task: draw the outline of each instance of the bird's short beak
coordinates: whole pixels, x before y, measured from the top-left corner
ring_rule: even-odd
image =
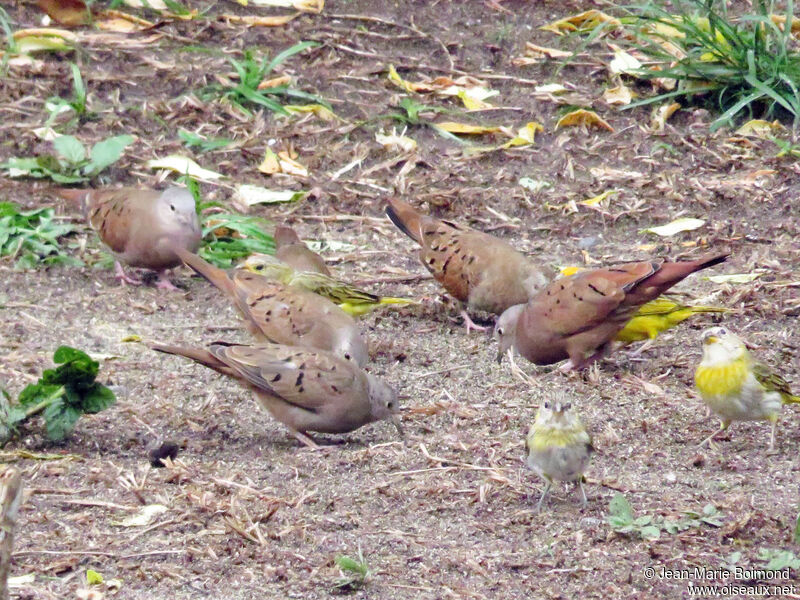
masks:
[[[505,354],[506,353],[499,349],[496,358],[496,362],[499,364],[501,364],[504,356]]]
[[[708,345],[711,344],[716,343],[720,340],[715,336],[711,335],[705,337],[703,341],[704,345]]]
[[[391,415],[390,419],[392,423],[396,428],[401,438],[405,438],[405,432],[402,426],[402,423],[397,415]]]

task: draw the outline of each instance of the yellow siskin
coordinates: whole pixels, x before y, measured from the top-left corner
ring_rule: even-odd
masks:
[[[634,316],[616,336],[614,340],[627,344],[635,342],[655,339],[660,334],[686,320],[695,314],[704,313],[721,313],[730,312],[730,309],[719,307],[686,305],[675,302],[664,296],[662,296],[643,305]]]
[[[721,420],[720,428],[700,444],[712,443],[712,439],[719,433],[727,429],[733,421],[766,420],[772,422],[769,449],[774,449],[776,427],[783,404],[800,402],[800,397],[793,395],[787,382],[767,366],[754,361],[742,340],[735,334],[723,327],[714,327],[703,332],[703,357],[695,372],[695,384],[705,403]]]
[[[253,254],[243,263],[242,268],[278,281],[287,285],[293,285],[313,292],[330,300],[351,316],[362,316],[383,305],[399,305],[414,304],[415,300],[380,296],[367,292],[335,278],[324,274],[306,271],[296,271],[290,266],[271,256],[260,254]]]
[[[545,481],[545,488],[537,505],[537,510],[540,510],[554,480],[572,482],[577,482],[583,497],[583,506],[588,502],[583,486],[583,474],[589,462],[593,448],[591,438],[578,416],[570,411],[571,404],[560,401],[545,402],[538,410],[534,424],[530,428],[526,441],[528,450],[527,465]]]

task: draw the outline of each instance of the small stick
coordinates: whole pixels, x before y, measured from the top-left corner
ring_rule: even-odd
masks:
[[[10,570],[10,564],[13,546],[14,529],[16,525],[19,509],[22,499],[22,483],[20,471],[14,467],[8,467],[0,475],[0,600],[9,600],[7,583]]]

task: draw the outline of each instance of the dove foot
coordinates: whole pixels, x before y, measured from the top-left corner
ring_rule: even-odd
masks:
[[[291,434],[299,441],[304,445],[313,450],[320,450],[321,448],[309,435],[293,429],[290,429]]]
[[[466,310],[461,310],[460,315],[463,319],[466,329],[466,333],[469,334],[471,330],[482,331],[487,331],[489,328],[486,326],[482,326],[477,324],[471,319]]]
[[[119,280],[124,284],[137,285],[142,285],[143,283],[141,280],[127,274],[125,272],[120,262],[116,260],[115,265],[115,277]]]
[[[156,287],[160,289],[165,289],[169,291],[177,291],[181,292],[183,291],[172,283],[166,276],[166,272],[163,271],[158,273],[158,278],[156,283]]]

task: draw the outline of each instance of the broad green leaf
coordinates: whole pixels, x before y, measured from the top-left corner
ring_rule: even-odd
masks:
[[[75,425],[81,414],[77,409],[65,402],[58,400],[46,407],[44,413],[48,438],[53,441],[59,441],[63,439],[71,432]]]
[[[104,140],[97,143],[92,147],[90,154],[90,163],[84,168],[84,173],[88,175],[95,175],[118,160],[121,156],[124,149],[134,141],[135,137],[131,135],[122,135]]]
[[[78,139],[73,136],[67,135],[63,135],[52,141],[56,153],[73,165],[77,165],[83,162],[86,158],[86,151],[83,145]]]
[[[634,518],[632,508],[625,496],[620,493],[616,493],[610,502],[609,507],[609,512],[610,516],[614,517],[628,524],[633,523]]]

